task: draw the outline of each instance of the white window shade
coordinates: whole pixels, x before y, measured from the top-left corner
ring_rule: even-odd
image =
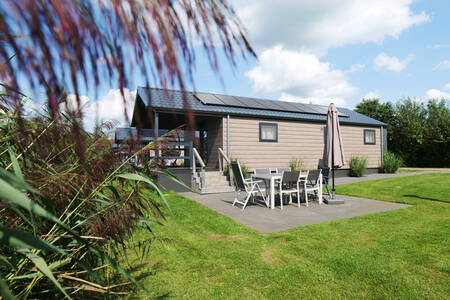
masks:
[[[278,138],[278,128],[276,123],[260,123],[259,130],[259,134],[260,142],[277,142]]]
[[[368,129],[364,130],[364,144],[375,145],[376,143],[376,134],[375,130],[366,130]]]

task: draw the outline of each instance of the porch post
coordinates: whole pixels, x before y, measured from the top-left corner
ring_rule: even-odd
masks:
[[[154,139],[156,140],[159,136],[159,114],[156,110],[154,113]],[[159,150],[156,150],[155,153],[155,157],[159,157]]]
[[[230,117],[228,113],[227,118],[227,156],[230,160]]]
[[[233,182],[233,173],[231,167],[231,161],[230,138],[230,117],[228,113],[227,116],[227,156],[230,162],[228,165],[229,175],[229,182],[230,186],[234,186]]]

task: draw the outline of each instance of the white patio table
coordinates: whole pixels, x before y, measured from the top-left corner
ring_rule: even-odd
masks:
[[[271,174],[252,174],[252,178],[259,179],[261,179],[269,181],[269,187],[270,191],[269,194],[270,204],[270,208],[273,209],[275,208],[275,181],[280,180],[281,180],[282,176],[282,174],[277,173],[273,173]],[[322,180],[320,180],[320,188],[318,194],[319,198],[319,202],[321,205],[322,201]],[[301,177],[305,178],[303,176],[303,175]]]

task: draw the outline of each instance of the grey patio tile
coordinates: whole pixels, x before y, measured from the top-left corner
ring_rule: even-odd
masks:
[[[409,207],[410,205],[360,198],[345,196],[338,196],[346,201],[344,205],[328,205],[324,204],[320,205],[312,201],[307,208],[303,203],[299,209],[296,204],[285,205],[283,210],[279,210],[279,206],[275,209],[270,209],[264,206],[250,203],[244,211],[238,206],[232,206],[235,193],[227,193],[202,195],[194,193],[181,193],[181,195],[194,200],[218,212],[262,233],[270,233],[321,222],[358,216]]]

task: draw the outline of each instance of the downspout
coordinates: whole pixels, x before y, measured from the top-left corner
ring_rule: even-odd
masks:
[[[384,136],[385,132],[383,126],[381,126],[380,129],[380,134],[381,132],[380,136],[381,144],[380,142],[381,146],[381,163],[382,165],[384,154]],[[381,168],[381,165],[380,166]]]
[[[228,113],[227,118],[227,155],[230,160],[230,151],[231,153],[230,148],[230,117]]]

